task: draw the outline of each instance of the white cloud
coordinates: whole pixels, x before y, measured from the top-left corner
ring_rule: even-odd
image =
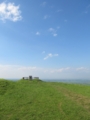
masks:
[[[52,28],[49,28],[50,33],[51,32],[55,32],[56,31]]]
[[[42,78],[40,77],[45,78],[45,75],[48,79],[49,75],[52,79],[52,72],[55,77],[57,74],[60,75],[58,74],[66,71],[69,71],[70,68],[69,67],[63,68],[56,68],[58,69],[54,68],[45,68],[37,67],[27,66],[13,65],[0,65],[0,78],[17,78],[28,77],[29,75],[36,76],[40,76],[38,77]],[[57,53],[56,56],[58,55]],[[52,56],[54,55],[49,55]]]
[[[54,69],[50,70],[51,73],[61,73],[61,72],[70,70],[70,67],[68,67],[64,68]]]
[[[30,66],[26,66],[14,65],[0,65],[0,78],[21,78],[25,76],[29,76],[30,74],[33,75],[33,74],[37,76],[38,70],[40,71],[41,68],[34,67]]]
[[[58,54],[54,54],[50,53],[43,59],[45,60],[49,58],[59,56]]]
[[[77,70],[75,71],[84,71],[88,72],[90,70],[84,67],[80,67],[75,69]]]
[[[21,66],[17,69],[20,70],[36,70],[38,68],[34,67],[31,67]]]
[[[49,28],[49,30],[47,31],[51,32],[51,33],[55,38],[57,35],[56,30],[53,28]]]
[[[23,77],[28,77],[29,75],[36,76],[40,77],[40,79],[45,78],[43,79],[47,78],[50,79],[48,78],[55,79],[71,79],[69,78],[73,79],[71,78],[76,79],[80,79],[78,78],[83,79],[90,79],[90,68],[85,68],[87,69],[83,71],[81,70],[81,72],[77,71],[76,70],[76,69],[80,70],[80,69],[84,69],[84,67],[77,68],[65,67],[53,68],[53,65],[52,68],[40,67],[32,66],[28,66],[12,65],[0,65],[0,78],[19,78],[19,79]],[[53,56],[52,54],[49,56]],[[58,54],[55,55],[58,56]],[[87,71],[88,69],[88,73]]]
[[[17,6],[16,7],[14,3],[6,3],[4,2],[0,4],[0,18],[2,21],[9,20],[14,22],[19,21],[22,19],[21,12],[19,9],[20,9],[20,6],[19,5]]]
[[[40,32],[36,32],[36,35],[40,35]]]
[[[85,69],[83,68],[85,67],[83,67],[76,68],[77,71]]]
[[[52,35],[55,37],[58,35],[56,33]]]
[[[51,53],[47,55],[44,59],[45,60],[53,56],[52,55]]]

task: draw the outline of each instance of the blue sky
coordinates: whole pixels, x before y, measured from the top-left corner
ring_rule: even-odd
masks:
[[[87,1],[83,0],[56,0],[31,0],[26,2],[21,0],[5,0],[7,1],[0,0],[0,77],[3,78],[20,78],[24,76],[32,75],[34,76],[38,76],[41,78],[53,78],[57,79],[61,78],[66,79],[90,79],[90,54],[89,56],[90,50],[90,1],[88,0]]]

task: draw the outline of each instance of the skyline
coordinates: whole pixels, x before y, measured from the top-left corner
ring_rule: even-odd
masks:
[[[58,1],[52,0],[45,0],[29,1],[25,2],[20,0],[7,0],[5,1],[1,0],[0,3],[0,58],[0,78],[21,78],[24,76],[32,75],[33,76],[39,76],[40,78],[59,79],[90,79],[90,57],[89,53],[90,49],[90,32],[89,34],[90,28],[90,1],[85,1],[79,0],[81,1],[75,0],[77,1],[68,0],[70,1],[62,0],[56,0]]]

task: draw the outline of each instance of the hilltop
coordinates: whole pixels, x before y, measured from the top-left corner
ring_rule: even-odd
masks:
[[[45,82],[38,80],[28,81],[30,80],[20,80],[16,82],[4,80],[0,80],[0,120],[73,120],[71,119],[78,120],[90,120],[90,86],[82,85],[71,84],[61,83],[49,82]]]

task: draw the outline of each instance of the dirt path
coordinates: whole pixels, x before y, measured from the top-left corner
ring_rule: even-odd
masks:
[[[57,92],[61,92],[65,95],[63,96],[69,97],[67,98],[75,102],[79,105],[81,106],[89,112],[90,112],[90,98],[87,97],[80,94],[78,94],[72,91],[67,89],[68,88],[61,87],[60,85],[56,85],[52,84],[52,87],[57,90],[59,91]]]

